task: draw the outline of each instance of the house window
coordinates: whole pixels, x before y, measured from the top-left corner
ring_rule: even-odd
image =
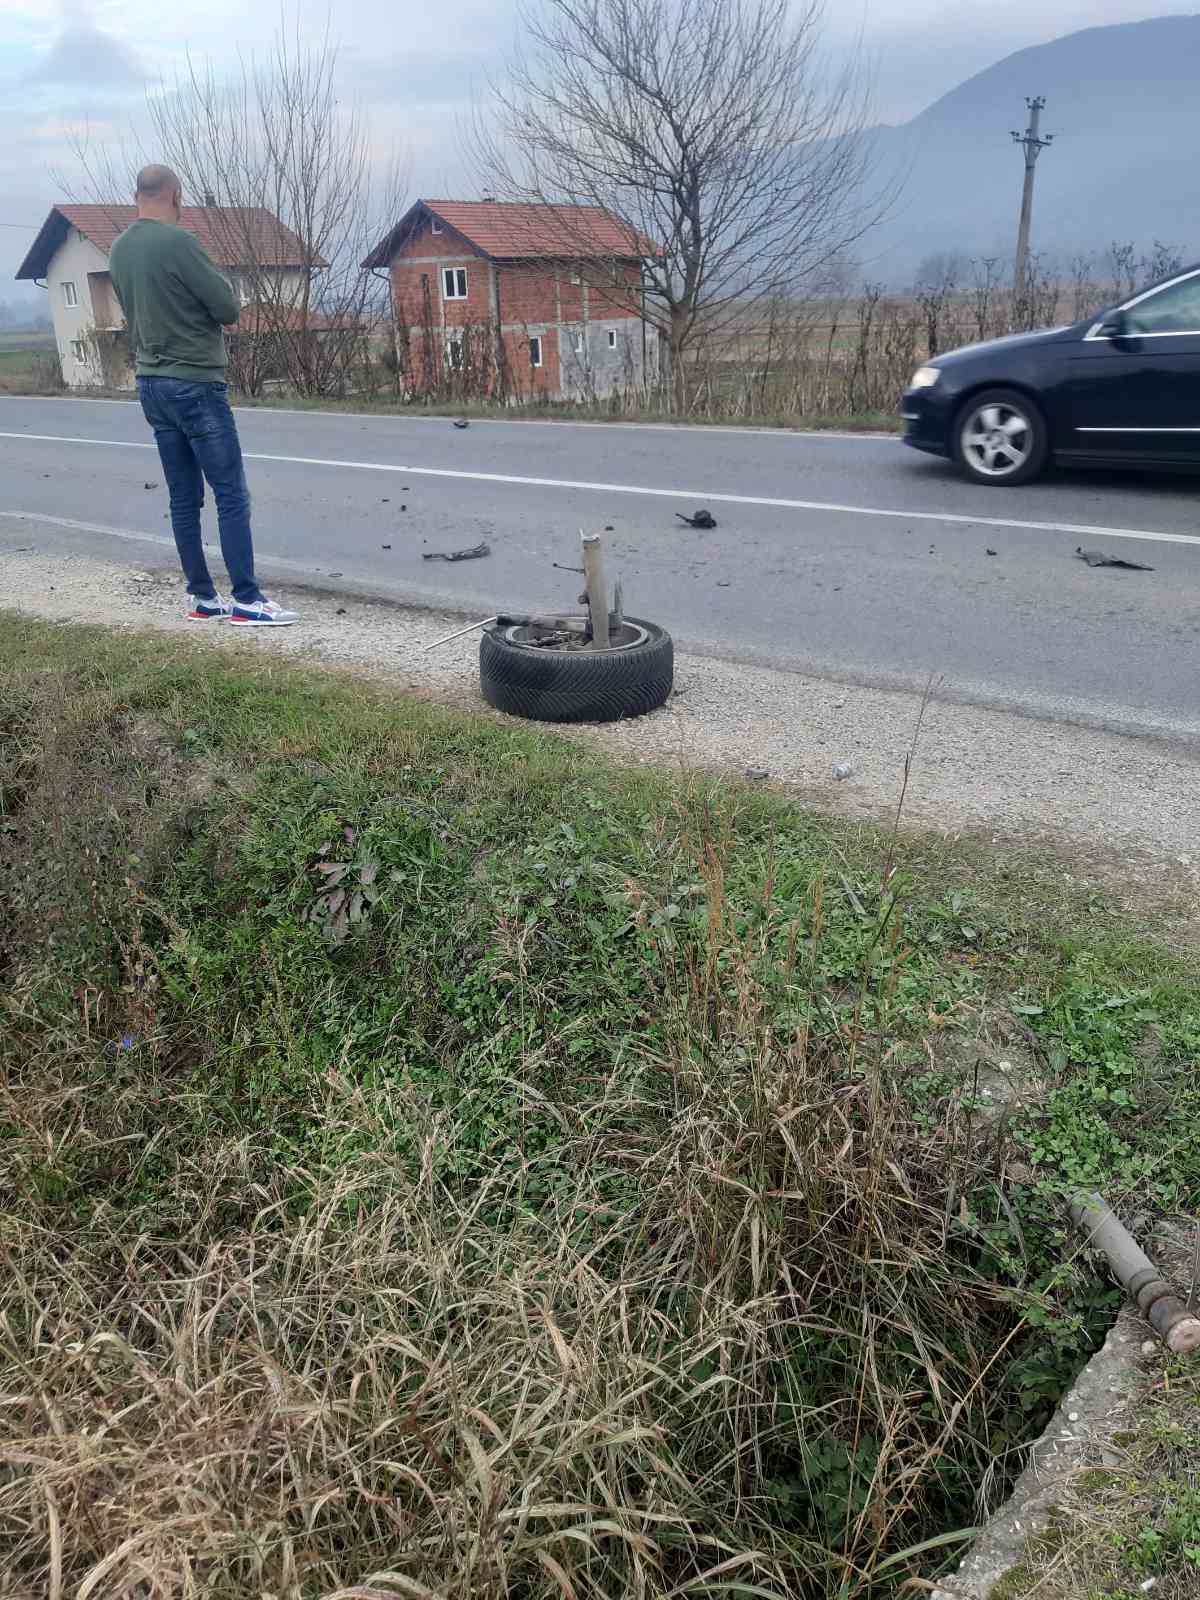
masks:
[[[532,336],[529,341],[529,350],[531,367],[536,369],[542,367],[542,340],[540,336]]]
[[[467,274],[466,269],[458,268],[444,268],[443,273],[443,296],[444,300],[463,299],[467,298]]]
[[[446,359],[448,367],[453,371],[461,370],[463,363],[463,343],[461,339],[447,339],[446,348]]]
[[[581,286],[583,281],[582,274],[577,271],[570,273],[570,284],[574,286]]]
[[[82,340],[73,340],[71,343],[71,351],[73,359],[80,364],[86,364],[86,356],[84,344]]]
[[[617,344],[617,333],[615,329],[607,329],[607,344],[610,349],[615,349]]]
[[[72,281],[64,281],[61,286],[64,304],[68,307],[73,308],[78,306],[78,300],[76,284]]]
[[[573,347],[575,355],[581,355],[585,354],[586,348],[586,337],[583,329],[576,329],[573,334]]]
[[[431,218],[431,233],[435,235],[440,235],[443,231],[442,224],[435,218]]]
[[[253,296],[252,284],[249,278],[240,274],[231,274],[229,282],[240,305],[245,306],[251,303]]]

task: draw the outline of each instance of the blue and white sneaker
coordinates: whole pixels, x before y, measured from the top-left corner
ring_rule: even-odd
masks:
[[[188,622],[207,622],[227,619],[231,616],[233,608],[219,593],[210,598],[202,598],[192,595],[188,597],[190,604],[186,617]]]
[[[234,625],[249,627],[278,627],[292,625],[299,621],[298,614],[285,609],[277,603],[265,599],[252,605],[235,602],[232,608],[230,621]]]

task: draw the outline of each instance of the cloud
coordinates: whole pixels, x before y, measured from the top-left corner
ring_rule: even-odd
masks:
[[[75,85],[93,88],[125,88],[144,83],[146,75],[134,51],[111,35],[84,20],[66,26],[52,45],[47,55],[31,74],[31,81],[69,86]]]

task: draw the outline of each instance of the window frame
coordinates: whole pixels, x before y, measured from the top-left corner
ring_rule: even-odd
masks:
[[[443,267],[441,272],[442,284],[442,298],[444,302],[466,300],[470,294],[466,267]],[[461,279],[461,292],[458,292],[458,284]]]
[[[617,331],[614,327],[607,330],[607,345],[609,349],[616,349],[617,345]]]
[[[432,235],[441,235],[445,232],[442,223],[436,218],[431,216],[430,221],[430,230]]]
[[[447,336],[445,343],[445,359],[448,370],[452,372],[459,372],[463,370],[465,359],[464,340],[461,336]],[[458,352],[456,356],[451,352]]]
[[[70,341],[72,358],[78,365],[87,365],[87,359],[85,345],[83,340],[77,338]]]
[[[1149,293],[1139,296],[1136,303],[1128,309],[1136,312],[1137,306],[1150,305],[1179,288],[1189,285],[1193,291],[1193,301],[1200,286],[1200,273],[1193,272],[1179,277]],[[1196,305],[1195,313],[1191,315],[1191,326],[1163,329],[1137,327],[1135,322],[1130,329],[1131,336],[1139,338],[1194,336],[1200,335],[1200,305]]]
[[[69,309],[77,309],[79,304],[77,285],[75,280],[62,280],[61,287],[64,306]]]
[[[529,352],[531,369],[536,370],[543,368],[544,364],[544,358],[543,335],[530,335],[529,340]],[[536,346],[536,360],[533,354]]]
[[[572,330],[572,352],[577,356],[587,356],[587,343],[586,328],[579,326]]]
[[[1193,268],[1137,294],[1118,306],[1116,310],[1127,314],[1146,301],[1154,299],[1179,285],[1200,279],[1200,270]],[[1197,327],[1191,329],[1149,330],[1131,329],[1129,336],[1137,339],[1156,338],[1189,337],[1200,336],[1200,315],[1197,316]],[[1100,318],[1093,323],[1086,336],[1087,341],[1111,342],[1111,336],[1101,332],[1104,319]]]

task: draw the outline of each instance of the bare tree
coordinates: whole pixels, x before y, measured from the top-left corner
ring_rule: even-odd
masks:
[[[148,96],[144,127],[116,146],[92,147],[84,134],[74,144],[84,197],[103,203],[128,203],[134,170],[148,159],[163,162],[180,174],[188,204],[208,207],[207,238],[243,301],[241,321],[229,336],[230,380],[246,393],[257,394],[269,380],[281,380],[303,395],[343,394],[370,358],[370,335],[386,318],[387,284],[360,271],[359,260],[401,208],[397,167],[374,187],[368,131],[358,116],[341,108],[336,87],[338,50],[328,36],[312,48],[282,26],[266,57],[242,63],[231,79],[220,78],[210,63],[190,63],[174,82]]]
[[[822,0],[629,0],[550,0],[523,18],[527,44],[475,130],[477,163],[487,193],[556,208],[565,259],[586,255],[583,236],[574,234],[571,206],[602,207],[621,221],[628,238],[626,259],[642,256],[641,274],[622,274],[615,261],[604,274],[606,291],[652,322],[666,341],[676,409],[687,410],[686,356],[697,336],[719,332],[756,305],[799,295],[863,233],[879,213],[881,200],[865,198],[867,100],[857,68],[831,71],[820,56]]]

